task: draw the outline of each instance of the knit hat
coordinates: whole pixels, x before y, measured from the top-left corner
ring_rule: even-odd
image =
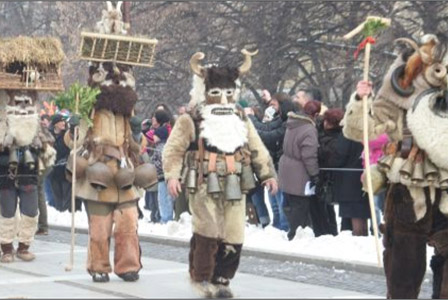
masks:
[[[55,114],[54,116],[53,114],[51,121],[51,125],[53,126],[58,123],[64,121],[64,117],[63,116],[59,114]]]

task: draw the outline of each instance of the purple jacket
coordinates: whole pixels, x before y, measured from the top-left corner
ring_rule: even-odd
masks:
[[[283,144],[283,154],[280,159],[279,164],[279,179],[280,189],[284,192],[292,195],[305,196],[304,192],[306,183],[313,176],[318,175],[319,171],[318,160],[318,134],[313,120],[303,115],[290,113],[285,127],[287,127]]]

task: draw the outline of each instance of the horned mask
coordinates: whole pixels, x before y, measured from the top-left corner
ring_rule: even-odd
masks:
[[[258,51],[251,53],[243,48],[242,52],[246,58],[243,63],[239,68],[210,66],[211,67],[203,67],[198,63],[206,56],[200,52],[193,55],[190,61],[190,65],[194,75],[193,89],[191,93],[192,98],[190,105],[196,106],[201,116],[202,120],[200,126],[200,137],[205,140],[206,146],[214,148],[225,153],[232,154],[240,147],[247,143],[247,129],[245,124],[237,114],[236,103],[239,97],[240,87],[239,76],[248,72],[252,63],[251,57],[257,54]]]
[[[408,96],[414,93],[412,82],[417,76],[421,74],[426,82],[430,87],[439,87],[446,88],[447,84],[447,78],[448,56],[447,50],[448,46],[446,42],[442,41],[437,36],[430,34],[428,34],[422,37],[420,45],[417,44],[414,40],[407,38],[400,38],[395,41],[398,42],[403,42],[409,45],[415,51],[407,60],[405,66],[402,66],[396,70],[392,76],[392,84],[395,90],[404,96]]]
[[[190,65],[194,75],[193,89],[191,93],[192,101],[195,106],[198,105],[223,104],[235,103],[238,99],[240,91],[240,85],[239,76],[246,73],[250,70],[252,63],[252,56],[256,55],[259,51],[250,52],[245,49],[241,51],[245,58],[243,63],[239,68],[231,67],[221,67],[213,66],[207,67],[201,66],[199,62],[205,57],[204,53],[198,52],[193,55],[190,60]]]

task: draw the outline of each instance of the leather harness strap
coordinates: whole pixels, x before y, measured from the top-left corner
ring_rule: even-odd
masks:
[[[198,174],[198,185],[202,184],[204,180],[203,168],[204,154],[204,143],[203,138],[199,138],[198,143],[198,147],[197,156],[198,154],[197,160],[199,161]]]
[[[213,152],[207,152],[209,153],[208,158],[208,173],[216,172],[217,168],[216,169],[217,153]]]
[[[227,155],[225,156],[227,172],[229,174],[234,174],[236,173],[235,160],[235,156],[233,155]]]

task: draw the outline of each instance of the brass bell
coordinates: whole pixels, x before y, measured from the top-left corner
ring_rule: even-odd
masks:
[[[186,187],[191,191],[189,192],[193,192],[196,190],[197,186],[197,169],[195,168],[189,168],[186,180]]]
[[[394,155],[386,155],[379,159],[377,163],[378,167],[379,170],[383,172],[388,172],[390,169],[394,161],[395,157]]]
[[[18,159],[17,152],[15,148],[11,148],[9,152],[9,163],[10,167],[17,167],[18,163]]]
[[[32,155],[29,149],[26,149],[24,153],[24,161],[27,166],[32,170],[35,168],[35,160]]]
[[[427,181],[429,182],[433,182],[437,180],[438,174],[438,170],[436,166],[427,158],[424,161],[424,166],[423,164],[424,170],[424,175]]]
[[[231,201],[241,200],[242,196],[239,176],[235,174],[228,174],[226,177],[225,195],[226,199],[226,200]]]
[[[220,193],[221,192],[221,188],[219,183],[219,179],[217,173],[215,172],[210,172],[207,177],[207,193],[212,194]]]
[[[403,164],[399,171],[400,175],[405,179],[410,179],[412,175],[414,167],[414,162],[408,159],[403,163]]]
[[[256,184],[252,167],[249,165],[244,165],[242,166],[241,177],[241,188],[242,192],[246,194],[247,193],[251,190],[256,187]]]
[[[440,177],[439,181],[439,185],[441,189],[448,189],[448,170],[444,169],[439,169],[439,173]]]
[[[417,184],[423,182],[425,178],[424,175],[424,171],[423,164],[422,162],[418,162],[416,163],[415,163],[413,172],[412,173],[411,180],[413,184]]]
[[[133,170],[129,168],[122,168],[118,170],[118,171],[115,175],[114,179],[116,184],[119,189],[124,190],[128,190],[132,188],[134,180],[135,180],[135,174]]]

